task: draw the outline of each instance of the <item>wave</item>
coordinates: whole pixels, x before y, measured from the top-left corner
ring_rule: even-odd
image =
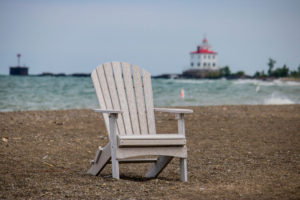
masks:
[[[226,83],[226,82],[230,84],[231,83],[234,85],[241,85],[268,86],[300,86],[300,82],[290,81],[274,80],[266,81],[255,79],[243,79],[231,80],[227,80],[224,78],[220,79],[197,79],[199,80],[193,79],[167,79],[162,81],[168,84],[178,83],[183,84],[213,84],[217,83],[221,84]]]
[[[288,98],[283,96],[279,96],[272,94],[271,97],[268,98],[264,100],[264,104],[269,105],[279,105],[290,104],[294,104],[297,103]]]
[[[292,86],[300,86],[300,82],[290,81],[281,81],[283,82],[287,85]]]
[[[191,84],[199,84],[210,83],[214,83],[222,81],[226,81],[226,79],[222,79],[224,78],[216,80],[208,79],[202,79],[198,80],[192,79],[168,79],[164,81],[166,82],[178,83]]]
[[[233,84],[250,84],[254,85],[269,86],[300,86],[300,82],[290,81],[274,80],[270,81],[266,81],[254,79],[239,79],[237,80],[232,80]]]

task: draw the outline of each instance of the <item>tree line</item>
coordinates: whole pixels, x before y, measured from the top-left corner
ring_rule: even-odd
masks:
[[[268,65],[268,69],[266,73],[264,70],[255,72],[256,73],[252,76],[246,75],[244,71],[240,71],[233,73],[231,71],[228,65],[220,69],[219,77],[232,78],[258,78],[262,79],[269,78],[276,78],[287,77],[300,78],[300,64],[296,70],[290,70],[285,63],[282,67],[279,67],[275,68],[276,61],[274,59],[270,58],[267,64]]]

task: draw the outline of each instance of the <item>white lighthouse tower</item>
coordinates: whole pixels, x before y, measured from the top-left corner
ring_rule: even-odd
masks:
[[[189,68],[185,71],[182,73],[187,76],[196,78],[200,77],[201,78],[210,77],[211,75],[215,75],[219,73],[218,62],[217,63],[218,59],[217,56],[218,56],[217,52],[211,50],[211,48],[206,38],[204,38],[201,45],[198,45],[196,51],[192,51],[190,54],[190,63]]]
[[[210,46],[208,43],[206,38],[204,38],[201,45],[197,46],[197,50],[190,53],[190,67],[193,68],[207,69],[216,70],[217,68],[217,52],[210,50]]]

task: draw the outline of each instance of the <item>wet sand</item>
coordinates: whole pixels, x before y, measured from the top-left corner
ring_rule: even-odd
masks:
[[[143,176],[152,164],[125,164],[120,166],[121,180],[117,181],[111,178],[111,168],[110,164],[97,178],[86,173],[90,166],[89,162],[94,156],[95,151],[99,145],[104,146],[108,140],[104,124],[101,115],[88,110],[1,112],[0,117],[0,199],[300,199],[300,105],[284,105],[282,106],[230,106],[188,107],[194,109],[194,114],[186,116],[186,129],[188,153],[188,176],[189,182],[183,184],[179,179],[179,159],[174,159],[157,179],[146,180]],[[177,130],[177,122],[172,114],[156,113],[156,118],[158,133],[173,132]]]

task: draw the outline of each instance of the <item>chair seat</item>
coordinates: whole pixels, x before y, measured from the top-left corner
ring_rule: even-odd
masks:
[[[148,135],[118,135],[117,137],[118,141],[118,145],[119,147],[142,146],[182,146],[186,144],[186,139],[184,135],[176,134],[155,134],[151,135],[147,134]]]

